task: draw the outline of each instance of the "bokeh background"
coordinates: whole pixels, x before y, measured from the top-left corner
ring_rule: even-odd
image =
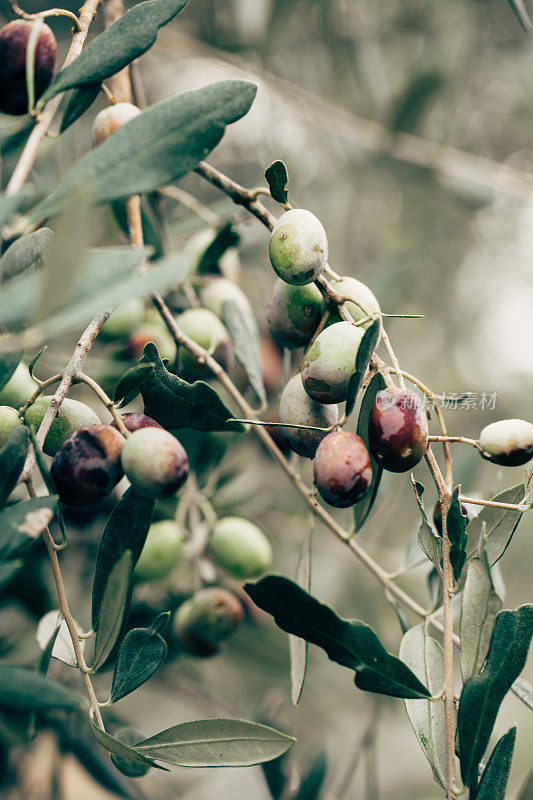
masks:
[[[227,77],[244,77],[258,83],[258,97],[249,115],[231,127],[210,161],[247,186],[262,184],[264,167],[281,157],[289,169],[291,202],[317,213],[327,230],[332,268],[367,282],[388,314],[424,314],[423,320],[390,319],[387,327],[403,368],[419,377],[438,394],[472,393],[472,403],[445,410],[449,432],[476,438],[484,424],[506,417],[532,418],[533,339],[530,328],[533,303],[532,45],[506,0],[192,0],[183,13],[160,33],[156,45],[135,67],[140,101],[150,104],[169,95]],[[354,689],[350,672],[328,662],[323,653],[311,648],[307,681],[299,707],[291,708],[287,638],[261,616],[244,628],[222,655],[205,663],[181,655],[116,711],[147,734],[182,720],[224,713],[269,720],[299,737],[292,756],[304,768],[323,749],[328,758],[327,798],[338,800],[437,800],[440,796],[399,700],[374,698]],[[227,482],[214,501],[219,512],[235,511],[258,522],[273,540],[276,569],[292,575],[310,523],[305,507],[251,435],[245,443],[228,441],[221,469]],[[402,630],[378,583],[319,525],[313,535],[313,592],[345,615],[371,623],[388,647],[397,652]],[[407,476],[386,475],[373,513],[358,537],[368,551],[391,571],[400,568],[419,517]],[[224,220],[233,218],[241,235],[241,281],[254,306],[261,329],[266,332],[265,307],[274,279],[268,260],[266,231],[193,174],[179,183]],[[260,768],[244,770],[179,771],[146,776],[130,796],[264,800],[268,795]],[[0,612],[1,651],[16,660],[35,657],[34,626],[42,610],[54,606],[50,575],[42,564],[34,584],[34,606],[4,591]],[[99,534],[107,508],[100,517],[74,519],[70,546],[64,556],[65,575],[76,618],[87,625],[88,595]],[[97,105],[58,142],[50,138],[42,147],[32,178],[38,187],[47,190],[90,146],[90,127]],[[532,600],[533,519],[526,515],[501,565],[509,608]],[[467,494],[487,497],[521,480],[521,470],[501,469],[482,462],[473,449],[454,447],[454,476]],[[533,714],[511,695],[497,719],[498,736],[517,721],[519,732],[508,797],[514,798],[532,762]],[[181,205],[164,205],[169,242],[178,249],[203,224]],[[58,796],[104,798],[111,794],[90,776],[86,764],[69,772]],[[75,332],[52,343],[42,362],[43,375],[60,369],[77,338]],[[399,579],[424,605],[431,605],[425,566]],[[101,347],[88,360],[87,371],[96,376],[109,373],[109,352]],[[139,589],[138,606],[164,607],[165,588]],[[101,215],[95,229],[95,243],[120,239]],[[65,53],[68,43],[68,22],[51,20]],[[1,118],[0,135],[5,142],[20,123]],[[424,464],[416,475],[428,488],[428,507],[434,496]],[[3,186],[17,151],[2,162]],[[72,681],[71,670],[55,664],[53,673]],[[98,677],[97,688],[105,697],[110,675]],[[0,10],[6,20],[13,16],[4,1]],[[41,2],[25,5],[29,11],[45,8]],[[524,677],[533,678],[531,658]],[[349,525],[349,512],[337,515]]]

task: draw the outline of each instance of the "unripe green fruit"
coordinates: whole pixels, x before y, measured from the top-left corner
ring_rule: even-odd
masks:
[[[12,430],[22,424],[22,423],[15,408],[8,406],[0,406],[0,448],[2,448]]]
[[[98,113],[94,120],[92,132],[92,141],[93,147],[98,146],[125,124],[140,114],[141,112],[139,108],[132,104],[127,102],[122,102],[107,107]]]
[[[275,284],[267,309],[267,321],[270,333],[275,341],[280,345],[291,349],[306,345],[311,339],[316,330],[325,311],[325,304],[322,296],[316,285],[312,283],[304,286],[292,286],[279,279]]]
[[[144,776],[150,769],[149,765],[137,762],[127,758],[119,756],[110,752],[111,761],[120,772],[128,777],[135,778]],[[143,740],[142,734],[132,727],[125,727],[115,732],[114,737],[124,744],[129,745],[134,745]]]
[[[233,302],[245,313],[253,316],[253,312],[247,297],[241,289],[232,281],[226,278],[212,278],[201,290],[200,295],[200,299],[203,306],[214,313],[221,319],[223,315],[224,302]]]
[[[324,406],[312,400],[303,387],[301,375],[297,373],[286,385],[281,396],[279,406],[279,422],[306,425],[325,428],[335,425],[338,421],[338,408],[334,405]],[[283,427],[282,431],[292,450],[303,457],[313,458],[320,441],[326,436],[327,432],[287,427]]]
[[[54,456],[67,439],[74,433],[82,428],[100,424],[100,420],[94,411],[83,403],[66,397],[61,406],[58,413],[53,421],[44,443],[43,450],[47,455]],[[42,395],[26,410],[25,421],[37,431],[52,400],[52,396]]]
[[[233,594],[218,587],[210,587],[197,592],[180,606],[174,618],[174,630],[184,648],[192,654],[202,657],[212,656],[219,650],[220,644],[226,640],[237,631],[244,619],[244,611],[241,601]]]
[[[380,307],[377,299],[368,286],[355,278],[347,276],[343,276],[340,280],[331,280],[331,286],[339,295],[353,298],[354,302],[346,301],[344,305],[356,323],[368,315],[355,303],[358,301],[362,302],[369,310],[376,313],[380,313]],[[336,311],[331,314],[329,319],[330,324],[340,321],[340,315]],[[361,326],[366,330],[373,322],[368,321]]]
[[[162,322],[146,322],[141,325],[130,335],[127,346],[128,356],[133,360],[138,360],[142,355],[145,347],[148,342],[153,342],[157,347],[162,359],[165,358],[172,364],[175,362],[177,353],[176,345],[172,337]]]
[[[195,271],[199,270],[202,256],[213,241],[217,233],[216,229],[208,228],[200,231],[192,236],[187,242],[184,249],[185,253],[191,260]],[[229,247],[218,260],[218,269],[220,274],[224,277],[235,283],[239,282],[241,274],[241,264],[237,247]]]
[[[334,324],[321,332],[306,353],[301,374],[304,389],[312,399],[325,404],[337,403],[345,401],[351,375],[355,372],[355,365],[358,349],[364,333],[361,327],[357,327],[349,322],[343,321]]]
[[[122,466],[127,477],[139,493],[149,497],[164,498],[173,495],[182,485],[188,477],[189,466],[186,452],[180,442],[171,434],[162,428],[146,427],[137,430],[127,439],[122,450]]]
[[[134,332],[141,324],[144,314],[144,302],[139,298],[133,297],[119,304],[113,311],[111,315],[102,328],[100,335],[105,339],[111,340],[118,339],[128,336]]]
[[[307,210],[301,209],[295,209],[286,212],[279,218],[273,229],[270,240],[269,251],[271,263],[277,275],[287,283],[300,286],[313,282],[323,271],[328,261],[328,245],[325,230],[316,216]]]
[[[527,421],[519,419],[509,419],[500,421],[487,425],[481,432],[479,439],[483,457],[492,462],[502,466],[521,466],[533,458],[533,424]]]
[[[0,392],[0,403],[15,408],[19,408],[24,405],[37,388],[37,384],[30,375],[28,368],[25,364],[20,363],[10,379]]]
[[[268,569],[272,562],[272,549],[269,541],[259,527],[247,520],[239,517],[226,517],[219,520],[214,527],[210,539],[210,550],[216,561],[232,576],[241,579],[250,579],[258,577]]]
[[[27,77],[26,72],[26,53],[31,34],[36,23],[31,21],[18,19],[6,24],[0,31],[0,112],[13,115],[22,115],[28,113]],[[34,63],[34,101],[38,100],[51,83],[55,71],[57,54],[57,44],[54,34],[48,25],[41,24],[35,48]]]
[[[226,370],[233,365],[233,353],[231,341],[228,332],[218,317],[210,309],[200,308],[190,308],[180,314],[177,318],[177,323],[186,335],[203,348],[211,353],[217,362]],[[193,381],[199,378],[209,377],[211,373],[208,367],[202,363],[184,347],[180,347],[179,354],[180,373],[187,380]]]
[[[135,577],[142,581],[160,580],[168,576],[180,561],[184,550],[184,537],[179,525],[173,520],[162,520],[151,525],[141,554],[134,571]]]

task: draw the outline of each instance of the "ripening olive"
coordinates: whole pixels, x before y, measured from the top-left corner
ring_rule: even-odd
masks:
[[[161,428],[164,427],[150,417],[140,412],[129,412],[122,415],[122,421],[127,430],[131,433],[139,429],[149,427]],[[114,421],[112,426],[117,427]]]
[[[19,408],[24,405],[37,388],[37,384],[30,375],[28,368],[25,364],[19,363],[15,371],[10,379],[0,391],[0,403],[15,408]]]
[[[479,439],[479,444],[482,449],[482,456],[493,463],[503,466],[519,466],[528,462],[533,456],[533,424],[527,421],[519,419],[507,419],[490,424],[482,430]]]
[[[372,480],[372,468],[369,454],[363,441],[358,435],[345,431],[332,431],[320,443],[315,454],[314,465],[314,476],[315,484],[322,498],[329,504],[338,508],[343,508],[351,506],[358,502],[368,493]]]
[[[63,444],[52,461],[51,474],[60,497],[67,506],[86,506],[95,504],[106,497],[123,476],[123,471],[120,458],[125,439],[116,429],[109,425],[98,424],[78,430]]]
[[[154,523],[150,526],[146,540],[139,559],[135,567],[134,573],[136,578],[142,581],[160,580],[168,576],[181,559],[184,549],[184,538],[182,530],[175,520],[163,520]]]
[[[0,406],[0,448],[2,448],[12,430],[22,424],[22,422],[18,415],[17,410],[9,406]]]
[[[120,102],[105,108],[97,114],[94,120],[92,132],[92,141],[93,147],[97,147],[125,124],[142,113],[137,106],[127,102]]]
[[[224,589],[217,587],[209,587],[198,591],[180,606],[174,618],[174,630],[183,647],[192,654],[202,657],[212,656],[218,651],[221,644],[237,631],[244,619],[244,609],[242,603],[235,595]]]
[[[428,444],[428,425],[426,413],[420,397],[413,392],[397,387],[391,387],[378,392],[371,409],[369,423],[369,446],[374,457],[385,470],[399,473],[408,471],[418,464],[426,452]]]
[[[325,304],[322,296],[316,285],[312,283],[304,286],[293,286],[278,278],[275,284],[267,309],[267,321],[270,333],[275,341],[280,345],[291,349],[304,346],[311,340],[325,311]]]
[[[186,335],[203,348],[211,353],[217,362],[226,370],[233,365],[233,351],[231,341],[228,332],[218,317],[210,309],[200,308],[190,308],[180,314],[177,318],[177,323]],[[199,378],[209,377],[211,373],[208,367],[184,347],[180,347],[179,354],[180,373],[186,380],[193,381]]]
[[[152,427],[145,427],[137,430],[127,439],[122,450],[122,464],[125,474],[139,493],[149,497],[164,498],[173,495],[183,484],[188,477],[189,467],[186,451],[178,440],[171,434],[162,428]]]
[[[117,755],[111,752],[110,757],[111,761],[120,772],[128,777],[135,778],[144,776],[150,769],[149,765],[134,761],[126,757]],[[115,732],[114,738],[126,745],[134,745],[143,740],[143,736],[135,729],[131,727],[125,727]]]
[[[217,562],[232,576],[239,579],[250,579],[258,577],[268,569],[272,562],[272,549],[268,539],[259,527],[247,520],[239,517],[226,517],[217,521],[211,534],[210,543],[210,551]]]
[[[167,359],[172,365],[176,358],[177,349],[174,340],[163,323],[153,322],[145,322],[137,328],[130,336],[126,347],[129,358],[133,360],[138,360],[142,355],[145,347],[148,342],[153,342],[157,347],[162,359]]]
[[[437,501],[434,508],[433,515],[433,521],[437,532],[441,537],[443,530],[442,517],[442,513],[440,501]],[[461,503],[461,511],[463,515],[466,519],[467,523],[474,518],[475,514],[471,507]]]
[[[53,421],[44,443],[43,450],[47,455],[54,456],[60,448],[72,434],[81,429],[100,424],[100,419],[92,409],[83,403],[66,397]],[[26,423],[32,425],[36,432],[39,427],[52,400],[52,396],[42,395],[27,409],[25,416]]]
[[[31,33],[36,23],[26,20],[15,20],[4,26],[0,32],[0,112],[13,115],[22,115],[29,112],[28,103],[26,65],[26,53]],[[57,44],[54,34],[48,25],[41,24],[35,49],[34,64],[34,100],[38,100],[51,83],[55,72],[57,53]]]
[[[144,314],[144,302],[139,298],[133,297],[120,303],[113,311],[108,319],[103,326],[100,334],[104,339],[113,340],[123,338],[131,335],[141,324]]]
[[[321,275],[327,263],[328,257],[328,245],[325,230],[316,216],[307,210],[301,209],[294,209],[284,213],[277,221],[273,229],[270,240],[269,251],[271,263],[278,277],[290,284],[301,286],[312,282]]]
[[[304,389],[300,374],[296,374],[286,385],[281,395],[279,406],[279,422],[327,428],[333,426],[338,422],[338,408],[334,405],[324,406],[311,399]],[[283,427],[283,434],[289,443],[293,451],[304,457],[313,458],[319,443],[325,436],[327,432],[287,427]]]
[[[371,311],[375,313],[380,313],[380,307],[377,299],[369,287],[357,279],[349,276],[344,276],[339,280],[331,279],[331,287],[341,296],[352,298],[354,302],[346,301],[344,305],[356,323],[368,315],[356,304],[359,300]],[[338,322],[341,318],[337,311],[333,311],[330,315],[329,320],[329,324]],[[363,329],[367,329],[372,324],[370,320],[362,325]]]
[[[317,337],[305,355],[301,374],[303,386],[310,397],[317,402],[327,404],[337,403],[345,401],[351,376],[355,371],[356,358],[359,346],[364,334],[362,327],[357,327],[350,322],[342,321],[323,330]]]
[[[219,318],[223,318],[224,302],[230,302],[235,303],[242,311],[245,314],[253,317],[253,312],[247,297],[241,289],[232,281],[226,278],[220,277],[216,277],[209,280],[200,292],[200,299],[203,306],[216,314]]]

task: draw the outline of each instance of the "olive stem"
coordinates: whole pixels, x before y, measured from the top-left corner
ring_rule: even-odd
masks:
[[[18,409],[19,416],[24,416],[29,407],[35,403],[35,402],[45,389],[62,379],[62,373],[59,373],[45,380],[40,382],[38,387],[26,402],[25,404]]]
[[[159,189],[159,194],[177,201],[187,208],[210,226],[215,228],[219,226],[221,222],[220,216],[204,205],[198,199],[181,188],[177,186],[170,186]]]
[[[337,427],[339,423],[325,428],[323,427],[312,426],[303,424],[275,422],[268,422],[257,419],[245,419],[229,418],[227,422],[234,422],[244,424],[256,425],[266,427],[280,427],[302,429],[307,430],[311,430],[328,433],[332,431]]]
[[[525,504],[515,504],[503,503],[496,501],[487,500],[467,497],[462,495],[460,495],[458,499],[462,503],[486,506],[486,507],[499,508],[524,513],[532,509],[533,505],[531,504],[523,505]]]
[[[429,441],[442,442],[451,442],[468,444],[480,450],[479,442],[476,440],[461,436],[435,435],[429,435]]]
[[[70,19],[74,24],[75,30],[78,32],[82,30],[82,26],[80,21],[74,13],[66,9],[60,8],[53,8],[43,11],[35,13],[30,13],[26,12],[17,4],[16,0],[10,0],[10,3],[13,10],[18,16],[24,19],[29,20],[43,19],[50,16],[58,17],[59,16],[64,16]]]
[[[74,379],[84,383],[91,388],[110,412],[118,429],[126,439],[131,435],[124,423],[115,403],[114,403],[96,381],[81,371],[79,371],[74,375]]]

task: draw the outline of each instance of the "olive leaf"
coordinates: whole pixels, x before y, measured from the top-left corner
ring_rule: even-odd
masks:
[[[405,705],[408,716],[420,745],[432,769],[435,781],[444,788],[446,784],[446,745],[445,712],[444,703],[432,701],[406,700]],[[441,645],[428,634],[425,623],[420,623],[407,631],[402,640],[399,655],[402,660],[420,680],[426,684],[433,695],[437,695],[441,692],[443,684],[443,650]]]
[[[462,779],[466,786],[472,786],[477,780],[478,767],[487,747],[501,703],[525,665],[533,631],[533,604],[520,606],[517,610],[501,611],[496,618],[485,667],[481,675],[474,675],[465,682],[460,698],[458,714],[458,725],[459,747]]]
[[[62,180],[51,195],[35,207],[23,222],[24,226],[35,223],[56,214],[75,192],[82,189],[93,203],[100,204],[147,192],[173,182],[195,167],[222,139],[226,125],[236,121],[248,112],[256,93],[256,86],[246,81],[228,80],[168,98],[150,107],[124,125],[100,145],[81,159]]]
[[[414,699],[427,698],[431,693],[403,662],[387,652],[371,627],[360,621],[340,619],[331,608],[321,603],[291,580],[278,575],[269,575],[256,583],[244,585],[245,591],[260,608],[273,616],[277,625],[286,632],[302,638],[324,649],[331,660],[355,671],[355,685],[364,690],[399,697]]]
[[[533,30],[533,25],[527,11],[523,0],[508,0],[509,3],[512,9],[519,21],[522,27],[526,33],[531,33]]]
[[[0,260],[0,275],[2,282],[6,281],[21,273],[31,270],[38,270],[44,268],[45,260],[50,251],[54,234],[49,228],[44,227],[14,241],[6,251]]]
[[[139,393],[141,384],[154,367],[154,363],[142,363],[128,369],[119,380],[114,391],[114,402],[122,405],[126,405],[134,399]]]
[[[467,557],[466,550],[467,538],[466,534],[467,518],[463,515],[459,499],[460,487],[456,487],[453,492],[449,508],[447,514],[447,532],[450,543],[450,560],[453,570],[454,579],[458,581],[460,577]]]
[[[509,731],[500,738],[496,745],[484,770],[481,778],[476,796],[476,800],[505,800],[507,786],[515,744],[517,727],[513,726]]]
[[[232,342],[236,359],[246,372],[251,386],[262,405],[266,403],[266,397],[262,374],[263,370],[260,348],[259,334],[256,321],[251,310],[246,309],[232,300],[223,302],[222,311],[222,320],[228,331]]]
[[[88,83],[83,86],[76,89],[70,96],[61,120],[60,129],[60,133],[64,132],[82,116],[92,105],[98,96],[101,90],[101,83],[97,81],[93,83]]]
[[[279,203],[286,204],[288,200],[288,190],[287,192],[288,175],[287,168],[284,162],[280,160],[277,160],[269,165],[265,171],[265,177],[268,183],[272,198]]]
[[[134,762],[148,765],[152,767],[167,771],[165,767],[161,767],[149,758],[139,753],[133,748],[107,733],[100,728],[91,720],[92,731],[99,744],[107,751],[122,758],[128,759]]]
[[[97,624],[95,628],[96,633],[93,663],[93,670],[98,669],[107,659],[111,653],[117,641],[121,631],[129,602],[131,592],[132,570],[132,554],[131,550],[126,550],[111,570],[105,585],[100,605]]]
[[[425,489],[423,485],[415,480],[412,474],[411,479],[413,484],[417,501],[422,517],[422,521],[418,533],[417,540],[420,547],[434,565],[436,569],[439,569],[442,561],[443,547],[442,538],[437,535],[429,522],[423,503],[422,496]]]
[[[320,753],[314,760],[308,773],[302,777],[298,791],[294,796],[294,800],[318,800],[320,799],[326,774],[327,761],[325,753]]]
[[[228,421],[233,415],[210,385],[202,381],[197,381],[191,384],[168,371],[162,361],[156,345],[150,342],[145,346],[143,355],[140,360],[140,364],[153,363],[154,367],[142,383],[140,389],[145,405],[145,413],[154,419],[167,429],[177,429],[183,427],[189,427],[203,431],[243,431],[243,425]]]
[[[289,635],[290,670],[291,682],[291,696],[293,704],[297,705],[301,697],[306,676],[308,659],[308,642],[300,637]],[[302,546],[296,571],[295,580],[297,584],[309,592],[311,584],[311,557],[312,531],[310,529]]]
[[[0,195],[0,227],[4,227],[8,223],[12,216],[18,212],[25,211],[31,203],[35,201],[35,188],[30,186],[25,186],[20,192],[10,195],[6,194]],[[33,127],[33,121],[30,126]]]
[[[50,709],[59,708],[70,710],[78,708],[84,702],[81,698],[62,685],[29,668],[10,665],[0,664],[0,709],[15,711],[45,711]]]
[[[5,444],[0,451],[0,507],[4,505],[15,487],[22,472],[29,448],[29,435],[26,426],[18,426],[12,430],[8,436]]]
[[[240,236],[233,226],[233,222],[229,221],[221,226],[210,243],[202,253],[198,263],[197,271],[201,274],[215,274],[219,272],[219,264],[220,260],[226,251],[237,246],[240,241]]]
[[[153,499],[142,496],[133,487],[129,487],[113,510],[106,524],[100,543],[97,556],[92,593],[92,626],[96,630],[104,594],[112,571],[115,566],[121,559],[126,551],[130,551],[132,567],[136,564],[143,548],[152,519],[155,503]]]
[[[361,386],[369,365],[372,356],[377,346],[380,335],[380,324],[379,320],[375,320],[372,324],[365,332],[358,348],[355,365],[355,371],[350,378],[347,391],[346,406],[346,417],[352,413]]]
[[[165,661],[168,649],[165,641],[159,632],[168,621],[169,613],[159,615],[150,628],[136,628],[129,631],[122,641],[117,655],[113,677],[110,702],[116,702],[132,692],[152,677]]]
[[[487,556],[491,567],[499,560],[509,545],[523,514],[517,511],[486,506],[482,511],[468,523],[466,533],[468,540],[468,552],[472,553],[477,550],[481,534],[485,531]],[[510,504],[516,504],[521,502],[523,498],[524,488],[522,483],[496,494],[491,501]]]
[[[89,43],[75,61],[62,70],[41,97],[37,107],[42,108],[56,94],[78,86],[90,86],[117,73],[145,52],[154,44],[159,28],[171,21],[185,6],[189,0],[150,0],[136,5]]]
[[[57,513],[59,500],[57,496],[48,495],[14,503],[4,508],[0,513],[0,559],[5,560],[22,556],[24,552],[34,541],[36,537],[28,533],[31,529],[28,525],[44,508],[53,513]]]
[[[357,433],[363,441],[369,452],[372,469],[372,481],[369,489],[364,498],[355,505],[354,510],[354,531],[356,532],[361,529],[373,506],[377,493],[383,472],[382,468],[374,458],[369,448],[368,439],[368,431],[370,412],[377,393],[386,386],[383,376],[378,372],[372,379],[362,399],[359,415],[357,429]]]
[[[49,654],[50,658],[55,658],[70,666],[77,667],[77,658],[72,643],[69,630],[65,621],[62,617],[60,609],[55,609],[46,613],[39,621],[36,632],[36,639],[39,646],[43,652],[44,657],[50,647],[50,643],[53,641]],[[79,646],[83,653],[86,643],[85,639],[80,639]],[[75,626],[79,633],[83,633],[80,625],[74,621]]]
[[[0,353],[0,390],[9,382],[21,360],[23,354],[22,350],[3,347]]]
[[[416,74],[407,86],[397,102],[389,126],[392,131],[414,132],[420,126],[423,116],[427,111],[429,105],[444,86],[445,82],[444,76],[439,72],[433,70]]]

